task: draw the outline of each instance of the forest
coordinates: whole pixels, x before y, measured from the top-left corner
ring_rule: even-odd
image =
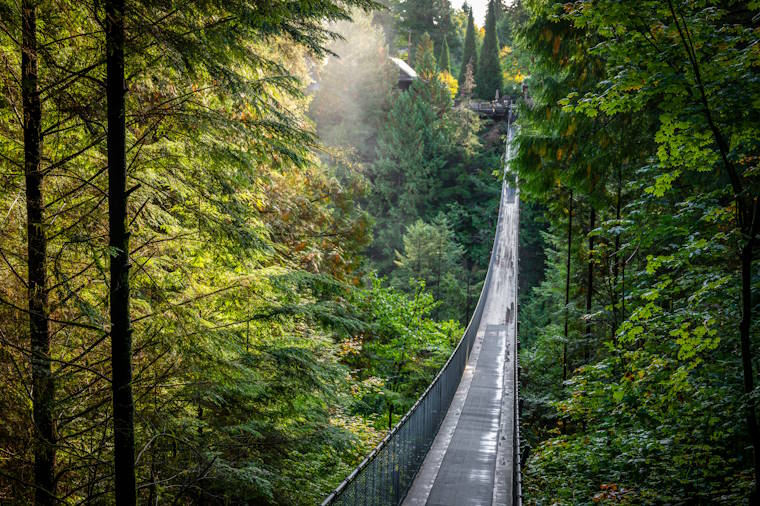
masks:
[[[136,0],[0,0],[0,505],[110,504],[305,505],[320,504],[401,421],[456,349],[484,288],[505,179],[519,187],[519,419],[522,501],[527,504],[760,504],[760,432],[758,428],[760,169],[760,1],[752,0]],[[474,112],[471,103],[498,103],[505,98],[514,106],[512,160],[505,160],[510,122]],[[400,85],[407,64],[414,71],[409,87]]]

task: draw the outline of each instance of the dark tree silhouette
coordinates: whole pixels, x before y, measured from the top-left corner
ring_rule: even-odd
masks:
[[[480,54],[480,59],[476,74],[476,93],[480,98],[487,99],[493,99],[497,91],[500,93],[503,87],[503,78],[499,58],[499,43],[496,31],[496,9],[494,0],[490,0],[485,22],[485,35],[482,48]]]
[[[55,464],[55,434],[53,416],[53,405],[55,397],[54,382],[51,371],[46,268],[47,244],[43,213],[45,207],[43,189],[44,176],[41,166],[41,108],[38,83],[36,4],[31,0],[24,0],[22,7],[22,87],[25,185],[27,218],[28,252],[28,302],[33,386],[32,391],[34,430],[34,472],[36,504],[55,504],[54,468]]]
[[[117,505],[136,505],[136,489],[134,443],[134,402],[132,392],[132,335],[129,305],[130,292],[129,283],[129,235],[126,222],[127,218],[126,157],[124,53],[124,0],[109,0],[105,6],[106,13],[107,115],[108,130],[107,134],[109,226],[110,270],[109,298],[110,302],[112,382],[114,431],[115,500]]]

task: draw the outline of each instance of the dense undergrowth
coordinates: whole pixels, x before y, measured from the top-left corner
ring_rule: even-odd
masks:
[[[523,196],[546,215],[545,228],[523,222],[522,235],[540,236],[546,257],[544,278],[536,288],[521,294],[523,433],[526,437],[525,496],[528,504],[755,504],[753,466],[760,442],[751,436],[756,429],[757,328],[755,312],[758,274],[752,249],[758,232],[751,225],[758,200],[758,59],[757,2],[589,1],[565,3],[537,0],[524,2],[530,18],[520,27],[520,48],[534,58],[527,83],[531,96],[520,108],[517,167]]]

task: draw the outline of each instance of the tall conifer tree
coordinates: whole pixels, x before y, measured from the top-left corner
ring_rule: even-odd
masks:
[[[136,505],[136,488],[134,442],[134,403],[132,391],[132,333],[130,317],[129,256],[129,234],[127,224],[127,170],[126,153],[124,55],[124,0],[113,0],[106,3],[106,55],[107,137],[109,222],[110,274],[110,287],[111,349],[114,434],[114,476],[116,505]]]
[[[41,167],[42,154],[41,111],[40,95],[38,89],[37,30],[36,4],[26,0],[22,4],[22,50],[21,81],[23,110],[24,164],[27,219],[29,328],[31,345],[32,379],[33,383],[32,396],[34,429],[34,466],[35,504],[54,504],[55,486],[54,472],[55,460],[55,433],[52,409],[54,398],[54,380],[51,372],[47,284],[47,239],[43,216],[45,205],[43,189],[44,176]]]
[[[496,9],[494,0],[489,0],[488,9],[485,22],[485,35],[480,57],[480,63],[477,69],[476,76],[476,92],[477,96],[483,99],[493,99],[497,90],[501,92],[503,85],[503,81],[499,58],[499,43],[496,32]]]
[[[454,35],[453,26],[451,19],[451,6],[449,0],[404,0],[398,4],[398,12],[401,18],[401,33],[405,40],[408,35],[411,39],[411,45],[408,49],[411,53],[410,61],[415,61],[414,52],[424,33],[429,33],[436,47],[441,47],[444,37]]]
[[[460,89],[465,84],[466,78],[467,67],[470,63],[473,73],[477,73],[478,59],[475,36],[475,28],[472,10],[471,8],[469,9],[468,22],[465,37],[462,61],[460,73],[458,78]]]
[[[449,48],[446,37],[444,36],[440,53],[438,67],[439,71],[451,72],[450,53]]]
[[[438,70],[435,59],[434,50],[434,44],[429,34],[424,32],[417,46],[416,51],[415,69],[422,78],[428,80],[433,78]]]

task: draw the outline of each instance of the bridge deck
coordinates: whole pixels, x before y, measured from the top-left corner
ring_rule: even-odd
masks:
[[[514,190],[505,186],[502,195],[499,242],[494,245],[496,249],[493,276],[475,343],[461,382],[440,429],[404,502],[403,506],[443,506],[490,505],[499,506],[512,504],[514,407],[514,371],[517,265],[517,245],[518,205]]]

